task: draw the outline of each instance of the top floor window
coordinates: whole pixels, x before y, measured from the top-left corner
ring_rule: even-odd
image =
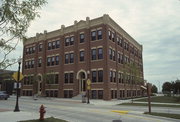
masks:
[[[91,34],[91,39],[92,41],[96,40],[96,31],[92,31]]]
[[[65,46],[69,46],[69,45],[70,40],[68,36],[66,39],[65,37]]]
[[[111,31],[109,30],[108,32],[108,36],[110,40],[112,39],[111,35]]]
[[[98,40],[102,39],[102,30],[98,30],[97,33],[98,31]]]
[[[26,54],[29,54],[29,48],[26,48]]]
[[[52,42],[52,49],[55,49],[56,45],[56,42]]]
[[[80,43],[83,43],[85,40],[85,35],[84,34],[80,34]]]
[[[39,52],[43,50],[42,49],[43,45],[41,44],[39,44]]]
[[[57,40],[56,43],[56,48],[59,48],[60,46],[60,40]]]
[[[48,44],[48,50],[51,50],[52,46],[52,43],[50,41]]]
[[[114,38],[114,33],[112,33],[112,41],[114,42],[115,41]]]
[[[73,36],[71,37],[70,38],[70,45],[74,45],[74,36]]]
[[[74,45],[74,36],[70,37],[66,37],[65,40],[65,46]]]

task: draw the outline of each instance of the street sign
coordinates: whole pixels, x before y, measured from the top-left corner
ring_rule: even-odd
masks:
[[[18,80],[18,72],[15,72],[12,76],[17,82]],[[22,73],[20,72],[19,82],[20,81],[24,78],[24,77]]]
[[[89,79],[88,78],[87,83],[88,86],[91,85],[91,80]]]
[[[92,89],[91,88],[88,84],[87,89],[88,90]]]

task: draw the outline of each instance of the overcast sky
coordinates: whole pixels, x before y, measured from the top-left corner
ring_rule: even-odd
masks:
[[[84,20],[88,15],[91,19],[99,17],[104,15],[102,14],[108,14],[116,22],[127,32],[136,40],[143,45],[143,52],[144,74],[144,78],[149,82],[153,83],[159,88],[160,83],[162,85],[164,81],[170,81],[175,80],[178,78],[180,79],[180,0],[117,0],[49,0],[47,5],[40,11],[41,18],[37,18],[31,25],[28,31],[27,36],[31,37],[38,33],[45,31],[43,30],[51,31],[59,29],[63,23],[66,26],[72,25],[75,19],[76,21]],[[22,53],[22,42],[18,47],[16,51],[13,55],[19,57]],[[17,70],[17,66],[14,66],[8,69]]]

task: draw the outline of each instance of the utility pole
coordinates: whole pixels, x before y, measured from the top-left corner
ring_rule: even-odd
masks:
[[[148,102],[149,114],[151,113],[151,104],[150,91],[151,90],[150,85],[151,84],[147,83],[147,90]]]

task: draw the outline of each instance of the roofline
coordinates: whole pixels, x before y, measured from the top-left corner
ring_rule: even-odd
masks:
[[[90,18],[88,17],[86,17],[86,22],[85,20],[81,20],[78,22],[75,20],[73,25],[72,25],[65,27],[65,25],[61,25],[61,28],[50,32],[48,32],[45,30],[44,29],[44,33],[36,33],[36,36],[28,38],[28,39],[23,41],[23,45],[29,44],[40,41],[49,39],[63,35],[67,33],[73,32],[81,29],[88,28],[101,24],[105,24],[110,26],[118,32],[120,32],[120,34],[134,45],[139,49],[142,50],[142,45],[141,45],[132,37],[123,29],[107,14],[104,14],[103,16],[90,20]]]

